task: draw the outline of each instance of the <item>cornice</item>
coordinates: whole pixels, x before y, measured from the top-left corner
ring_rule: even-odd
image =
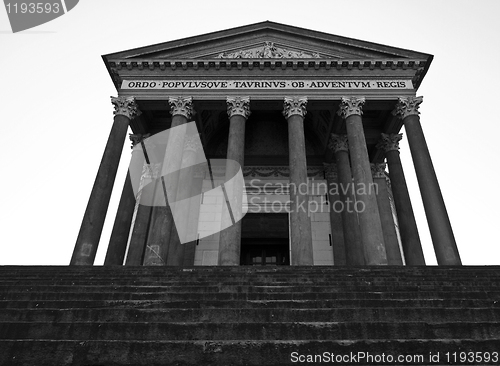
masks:
[[[357,69],[361,70],[366,69],[390,69],[394,70],[399,69],[409,69],[418,70],[426,67],[426,60],[394,59],[373,59],[369,60],[347,59],[337,59],[335,60],[322,58],[284,59],[273,59],[257,58],[255,59],[188,59],[167,61],[155,59],[119,59],[109,60],[109,64],[110,68],[118,70],[126,69],[131,70],[136,69],[141,70],[146,69],[153,70],[200,69],[225,69],[229,70],[233,68],[239,69],[268,68],[273,69],[278,68],[285,69],[289,68],[294,69],[302,69],[306,70],[310,68],[317,69],[322,68],[328,70],[332,68],[339,69]]]

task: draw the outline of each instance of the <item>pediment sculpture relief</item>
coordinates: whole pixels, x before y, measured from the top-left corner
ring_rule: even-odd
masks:
[[[296,51],[288,50],[275,46],[273,42],[266,41],[263,47],[246,50],[241,50],[236,52],[230,53],[220,53],[216,58],[226,58],[230,59],[247,58],[251,59],[252,58],[320,58],[321,56],[317,53],[308,53],[301,51]]]

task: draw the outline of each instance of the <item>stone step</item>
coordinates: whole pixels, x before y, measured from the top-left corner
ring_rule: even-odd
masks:
[[[240,279],[218,279],[210,278],[196,279],[189,278],[173,280],[171,279],[159,281],[139,279],[132,280],[110,281],[83,279],[77,280],[57,279],[47,279],[35,281],[28,281],[22,280],[12,281],[0,280],[0,292],[9,290],[11,288],[18,288],[69,287],[76,287],[117,288],[121,287],[132,288],[141,287],[160,288],[164,287],[181,286],[199,287],[204,286],[218,286],[222,285],[234,287],[237,286],[303,286],[308,285],[322,287],[338,287],[342,286],[353,287],[368,287],[372,286],[391,287],[416,287],[420,286],[437,287],[442,287],[446,289],[456,289],[462,287],[478,287],[499,288],[500,280],[496,283],[490,282],[455,280],[455,281],[423,280],[402,280],[382,281],[375,279],[356,279],[344,280],[325,278],[310,278],[306,280],[297,281],[297,278],[279,279],[264,279],[254,278],[246,280]]]
[[[463,352],[497,352],[500,341],[500,267],[384,267],[199,267],[193,268],[157,267],[0,267],[0,348],[0,364],[25,366],[64,364],[87,365],[278,365],[302,363],[290,361],[291,353],[297,351],[299,355],[329,352],[363,352],[423,355],[440,352],[440,363],[427,359],[413,364],[457,364],[453,359],[445,360],[445,352]],[[385,364],[371,360],[349,364]]]
[[[0,309],[19,309],[52,308],[66,309],[81,308],[128,308],[132,307],[139,308],[161,309],[176,308],[269,308],[277,307],[282,308],[349,308],[356,307],[369,308],[398,307],[407,308],[424,307],[447,308],[459,307],[468,308],[500,308],[500,301],[492,299],[465,299],[461,298],[453,299],[339,299],[331,299],[327,300],[320,298],[303,300],[297,299],[288,300],[266,299],[249,300],[247,299],[228,301],[224,299],[218,300],[205,300],[199,299],[184,301],[146,300],[54,300],[45,301],[37,300],[4,301],[0,300]]]
[[[223,287],[196,288],[191,290],[183,287],[165,289],[161,291],[138,290],[125,292],[120,290],[96,291],[90,291],[84,292],[79,289],[72,289],[72,291],[59,291],[55,292],[27,290],[23,292],[16,292],[0,293],[0,301],[15,300],[38,300],[42,301],[51,300],[76,300],[81,299],[104,300],[183,300],[196,299],[217,300],[221,299],[232,300],[248,299],[252,300],[265,299],[315,299],[319,298],[328,299],[409,299],[413,298],[424,299],[454,299],[458,298],[479,299],[500,299],[500,291],[486,291],[468,290],[444,291],[421,289],[412,291],[405,288],[401,290],[375,288],[363,289],[355,288],[344,291],[342,288],[310,287],[304,289],[285,287],[267,287],[231,288]]]
[[[265,273],[248,270],[248,273],[240,272],[217,273],[192,271],[193,272],[168,272],[164,271],[153,275],[147,272],[141,273],[130,273],[118,271],[109,274],[105,272],[95,271],[87,269],[87,272],[49,271],[44,273],[28,272],[9,273],[8,275],[0,275],[1,281],[14,280],[27,280],[31,281],[42,280],[53,278],[58,278],[62,280],[81,280],[85,277],[94,280],[131,280],[143,278],[149,280],[168,280],[187,279],[192,278],[197,280],[201,280],[209,278],[224,279],[251,279],[255,278],[266,279],[285,279],[291,275],[297,279],[322,278],[328,278],[334,280],[344,280],[355,279],[387,281],[397,281],[398,279],[433,280],[460,280],[470,281],[474,279],[481,281],[498,281],[499,276],[498,273],[478,274],[463,272],[457,273],[453,272],[439,273],[428,272],[420,274],[395,272],[391,275],[389,271],[385,273],[375,270],[368,272],[313,272],[315,271],[304,272],[299,270],[295,273],[291,271],[287,272]]]
[[[385,284],[363,284],[359,283],[341,284],[323,284],[319,283],[309,284],[292,284],[283,282],[277,283],[262,282],[258,283],[241,283],[235,284],[226,282],[217,284],[212,283],[202,284],[195,283],[159,285],[148,286],[144,285],[127,284],[122,286],[114,285],[101,286],[88,284],[78,285],[43,284],[37,285],[12,284],[0,286],[0,296],[4,295],[24,293],[40,293],[61,292],[74,293],[78,292],[85,293],[113,292],[128,293],[132,292],[151,293],[169,292],[169,293],[192,292],[272,292],[336,292],[340,291],[347,292],[371,292],[380,291],[389,292],[393,291],[408,292],[436,291],[443,292],[475,292],[486,291],[500,293],[500,287],[490,286],[456,284],[452,286],[435,284],[398,283],[389,285]]]
[[[378,299],[382,300],[429,299],[469,299],[500,300],[500,292],[471,291],[459,292],[422,291],[408,292],[392,292],[388,291],[366,292],[300,292],[295,292],[168,292],[160,293],[138,292],[95,292],[91,293],[73,292],[49,292],[41,293],[31,292],[0,294],[0,303],[4,301],[49,301],[54,300],[65,301],[88,300],[88,299],[106,301],[133,300],[189,301],[194,300],[203,301],[220,300],[231,301],[254,300],[330,300],[359,300]]]
[[[411,365],[486,364],[493,365],[499,363],[498,340],[444,339],[428,340],[424,339],[402,340],[378,339],[364,340],[321,340],[289,341],[275,340],[271,341],[239,340],[212,341],[208,340],[170,341],[104,341],[100,340],[82,341],[60,340],[0,340],[0,364],[12,366],[28,365],[47,366],[72,364],[85,365],[117,365],[155,366],[174,365],[182,366],[195,365],[213,366],[230,365],[265,365],[270,366],[302,364],[300,360],[307,361],[307,356],[319,355],[326,364],[381,365]],[[489,362],[482,362],[477,358],[472,362],[460,362],[460,357],[467,356],[469,352],[482,352],[483,361],[487,356]],[[316,361],[322,360],[316,356]]]
[[[486,276],[478,277],[470,274],[450,275],[443,275],[428,273],[424,275],[415,275],[395,274],[391,276],[380,275],[378,272],[360,274],[340,273],[309,273],[305,272],[301,273],[249,273],[192,273],[194,272],[172,274],[168,273],[151,276],[146,273],[129,275],[125,273],[121,273],[107,276],[107,274],[98,272],[80,273],[50,272],[43,275],[29,275],[25,273],[9,276],[0,276],[1,281],[23,280],[30,281],[44,280],[55,278],[62,280],[92,280],[105,282],[118,280],[133,280],[144,279],[149,281],[162,280],[205,280],[209,278],[213,279],[236,280],[252,280],[257,279],[266,280],[303,280],[308,281],[311,279],[327,279],[335,281],[365,280],[374,281],[422,280],[426,281],[447,280],[459,280],[470,281],[476,278],[480,281],[498,281],[498,276]],[[290,275],[295,276],[290,279]]]
[[[242,323],[263,322],[347,322],[351,321],[380,322],[390,322],[413,321],[432,322],[461,321],[465,319],[469,322],[500,321],[500,308],[424,308],[354,308],[307,308],[303,309],[291,308],[188,308],[156,309],[118,308],[82,309],[77,308],[71,309],[4,309],[0,314],[0,322],[76,322],[203,322],[226,323],[238,322]]]
[[[168,267],[168,272],[173,273],[174,271],[181,272],[192,271],[192,270],[208,272],[240,272],[244,270],[263,272],[306,272],[319,270],[323,272],[359,272],[359,273],[376,271],[383,272],[399,272],[418,273],[441,272],[471,272],[488,273],[495,272],[499,266],[466,265],[468,266],[425,265],[427,266],[337,266],[200,266],[182,267]],[[91,268],[95,272],[108,272],[112,273],[121,272],[140,272],[151,273],[166,272],[165,267],[159,266],[79,266],[70,267],[65,265],[55,265],[51,266],[37,265],[30,266],[14,265],[0,266],[0,273],[27,272],[49,272],[53,271],[84,272]]]
[[[104,275],[111,277],[117,277],[121,275],[136,276],[134,275],[155,276],[204,275],[214,276],[219,275],[240,275],[244,273],[250,273],[256,275],[304,274],[320,275],[325,274],[340,274],[362,276],[369,274],[375,274],[379,277],[391,277],[391,275],[418,276],[438,275],[447,276],[455,276],[475,275],[482,277],[489,276],[498,277],[498,266],[463,266],[459,267],[453,266],[347,266],[343,267],[337,266],[285,266],[194,266],[190,267],[154,266],[82,266],[78,268],[66,266],[1,266],[0,271],[0,277],[18,276],[19,274],[42,277],[55,273],[66,273],[73,276],[88,273],[90,268],[93,274]]]
[[[34,322],[0,322],[0,339],[42,339],[79,340],[83,341],[92,339],[109,340],[293,340],[309,340],[342,339],[350,340],[363,339],[386,339],[389,334],[392,339],[496,339],[500,340],[500,322],[470,322],[464,320],[460,322],[368,322],[288,322],[270,323],[264,322],[242,323],[175,322],[164,323],[158,322],[64,322],[56,323]]]
[[[199,267],[185,268],[163,267],[85,267],[81,268],[57,267],[6,267],[0,268],[0,278],[4,280],[12,279],[13,280],[25,278],[31,280],[53,278],[65,278],[73,280],[81,280],[82,276],[108,281],[124,279],[131,280],[139,278],[144,278],[148,280],[175,279],[192,277],[198,279],[210,277],[226,279],[231,278],[239,278],[243,279],[251,277],[272,278],[285,278],[291,275],[295,277],[308,277],[319,278],[325,276],[331,278],[362,278],[395,279],[399,278],[414,279],[459,279],[470,280],[476,278],[480,280],[499,280],[498,267],[400,267],[384,266],[339,268],[341,267],[272,267],[268,268],[262,267]]]

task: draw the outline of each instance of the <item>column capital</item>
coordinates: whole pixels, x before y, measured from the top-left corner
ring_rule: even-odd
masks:
[[[189,120],[194,114],[192,103],[192,97],[170,97],[168,101],[171,109],[170,112],[172,116],[181,115],[185,117]]]
[[[373,178],[382,178],[386,179],[387,177],[385,170],[386,170],[386,163],[371,163],[370,165]]]
[[[250,97],[227,97],[226,99],[227,107],[227,111],[229,118],[236,115],[240,115],[246,119],[251,115],[250,106]]]
[[[114,107],[114,116],[121,115],[125,116],[131,120],[140,114],[140,110],[139,110],[134,97],[122,97],[124,96],[115,97],[111,96],[111,101]]]
[[[392,113],[393,115],[397,116],[402,119],[404,119],[408,116],[413,115],[420,115],[418,110],[420,105],[423,101],[423,97],[421,96],[419,97],[402,97],[398,98],[398,102],[395,108]]]
[[[381,138],[377,144],[375,148],[382,149],[386,152],[391,151],[399,151],[399,142],[402,138],[403,134],[389,134],[381,133]]]
[[[355,96],[347,98],[343,96],[338,111],[338,115],[345,119],[352,115],[359,115],[361,116],[363,112],[362,108],[365,102],[365,97],[353,97]]]
[[[293,115],[299,115],[304,118],[307,112],[306,110],[307,102],[307,97],[284,97],[284,107],[283,114],[285,117],[287,119]]]
[[[337,135],[332,133],[328,144],[328,148],[329,148],[335,153],[339,151],[345,151],[347,152],[349,150],[348,145],[348,140],[347,135]]]
[[[338,179],[338,174],[337,165],[334,163],[323,163],[325,174],[325,175],[327,179],[336,180]]]

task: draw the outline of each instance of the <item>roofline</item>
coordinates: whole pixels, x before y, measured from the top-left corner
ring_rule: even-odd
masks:
[[[228,35],[235,36],[245,33],[252,30],[259,30],[270,29],[300,34],[306,32],[316,37],[326,41],[333,41],[348,46],[355,46],[379,52],[382,51],[389,52],[408,57],[414,57],[418,54],[421,57],[433,56],[428,54],[407,49],[389,46],[381,44],[327,33],[270,21],[264,21],[262,22],[211,32],[203,34],[155,44],[103,55],[103,57],[123,58],[125,54],[129,57],[139,57],[144,53],[160,52],[166,49],[182,46],[186,46],[206,41],[213,41],[224,37]]]

